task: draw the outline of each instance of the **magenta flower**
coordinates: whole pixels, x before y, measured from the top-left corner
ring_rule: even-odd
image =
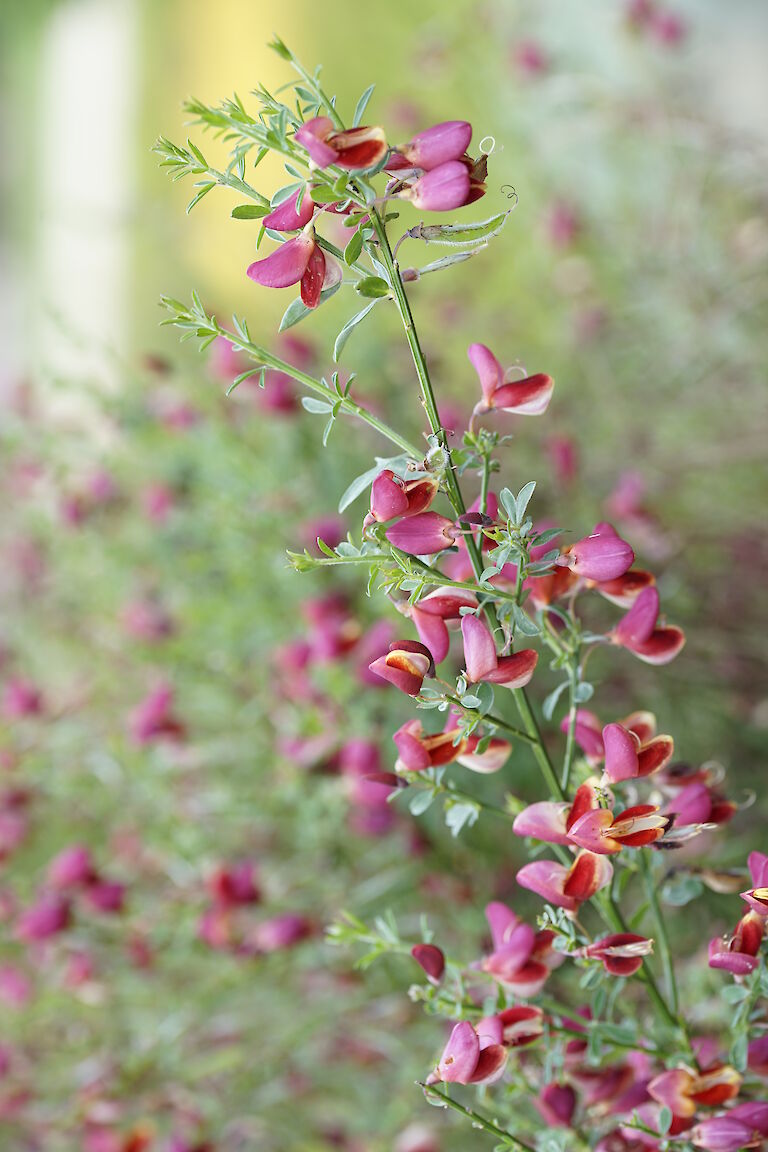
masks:
[[[424,678],[434,676],[434,663],[431,653],[422,643],[404,640],[391,643],[388,653],[369,665],[370,670],[391,683],[407,694],[414,696],[420,693]]]
[[[693,1144],[709,1152],[739,1152],[737,1150],[760,1147],[763,1139],[761,1135],[742,1121],[729,1114],[723,1114],[715,1117],[709,1117],[701,1121],[686,1133]]]
[[[550,1082],[544,1086],[538,1096],[533,1102],[547,1125],[551,1126],[570,1127],[576,1107],[576,1094],[570,1085],[554,1082]]]
[[[503,1073],[506,1064],[507,1052],[503,1045],[492,1042],[488,1036],[481,1037],[469,1022],[463,1021],[455,1026],[435,1070],[427,1079],[427,1085],[441,1082],[467,1084],[489,1084],[498,1080]]]
[[[507,381],[504,369],[487,346],[477,343],[469,346],[468,355],[479,377],[483,398],[475,407],[474,412],[479,415],[493,409],[520,415],[540,415],[545,412],[550,402],[554,387],[554,380],[546,374],[537,374],[526,378]]]
[[[261,898],[261,892],[258,884],[256,866],[253,861],[243,860],[230,865],[217,867],[207,881],[207,887],[215,903],[225,907],[243,906],[258,903]]]
[[[760,965],[759,952],[765,932],[765,921],[763,917],[750,909],[740,920],[733,934],[712,939],[709,944],[709,967],[726,970],[737,976],[744,976],[755,970]]]
[[[528,684],[532,677],[538,660],[538,655],[535,650],[525,649],[510,655],[498,657],[492,634],[486,624],[477,615],[467,614],[462,617],[461,623],[467,679],[473,683],[483,681],[501,685],[514,690]]]
[[[371,488],[370,519],[366,517],[366,522],[386,522],[396,517],[405,517],[417,515],[427,510],[435,498],[438,488],[438,481],[430,477],[414,479],[407,481],[402,479],[390,470],[385,468],[374,480]]]
[[[623,847],[641,848],[651,844],[663,837],[671,822],[669,817],[661,814],[656,805],[636,805],[614,815],[610,809],[596,808],[586,812],[570,827],[568,835],[572,842],[591,852],[604,855],[619,853]]]
[[[768,917],[768,856],[759,852],[751,852],[748,858],[748,862],[753,888],[741,893],[742,897],[756,913],[764,918]]]
[[[468,149],[472,134],[472,127],[470,122],[456,120],[439,123],[415,135],[409,143],[397,147],[389,157],[386,166],[391,171],[403,168],[417,168],[428,171],[454,160],[460,160]]]
[[[416,208],[426,211],[450,211],[461,207],[473,201],[476,197],[473,193],[473,186],[467,165],[457,160],[453,160],[432,169],[401,190],[399,195],[410,200]]]
[[[125,903],[125,886],[118,882],[98,878],[85,889],[85,898],[95,911],[106,914],[115,914],[122,911]]]
[[[742,1076],[730,1065],[716,1065],[700,1072],[684,1067],[670,1069],[653,1078],[648,1085],[648,1092],[658,1103],[669,1108],[675,1117],[684,1118],[694,1116],[699,1106],[718,1106],[737,1096],[742,1082]]]
[[[312,220],[315,206],[308,190],[305,189],[299,206],[299,191],[282,203],[263,218],[261,222],[263,226],[274,231],[287,232],[302,230]]]
[[[415,944],[411,950],[411,954],[414,959],[424,971],[431,982],[435,984],[439,983],[445,968],[445,957],[441,949],[432,944]]]
[[[543,987],[551,971],[561,963],[564,957],[552,949],[553,932],[549,930],[536,931],[530,926],[519,919],[509,907],[499,902],[491,902],[485,910],[491,932],[493,951],[479,962],[478,967],[492,975],[519,997],[527,998],[537,995]]]
[[[422,556],[435,554],[453,545],[455,538],[459,531],[448,518],[432,511],[428,511],[401,519],[385,531],[386,537],[393,546],[411,555]]]
[[[259,923],[249,934],[246,946],[247,952],[258,954],[270,953],[292,947],[309,936],[313,930],[312,924],[307,917],[294,913],[285,913]]]
[[[582,950],[581,955],[593,959],[599,959],[609,974],[625,977],[631,976],[641,968],[644,957],[651,954],[653,950],[653,940],[631,933],[618,933],[601,938]]]
[[[12,678],[6,684],[3,691],[1,709],[4,716],[11,721],[41,714],[43,710],[43,702],[41,693],[36,686],[29,681],[21,678]]]
[[[69,900],[57,894],[42,894],[39,899],[22,913],[16,927],[16,934],[19,939],[29,943],[45,940],[66,930],[71,921],[71,906]]]
[[[633,564],[635,556],[631,546],[618,535],[609,523],[597,524],[593,534],[577,542],[561,554],[556,563],[569,568],[578,576],[589,581],[601,582],[614,580],[623,576]]]
[[[48,880],[52,887],[62,889],[77,887],[87,884],[93,881],[96,875],[90,851],[87,847],[77,844],[73,844],[58,854],[51,862],[48,869]]]
[[[129,718],[129,729],[134,742],[141,745],[157,740],[179,741],[185,737],[186,728],[176,717],[173,712],[174,691],[170,685],[161,684],[150,692],[133,711]]]
[[[612,783],[620,783],[626,780],[648,776],[661,770],[668,764],[674,753],[674,742],[672,737],[664,735],[654,736],[644,741],[639,737],[636,730],[621,723],[613,723],[605,726],[602,731],[605,759],[604,775],[606,780]],[[653,718],[653,726],[655,731],[655,718]]]
[[[495,1044],[501,1044],[508,1048],[518,1048],[529,1044],[540,1038],[544,1030],[544,1015],[542,1009],[535,1006],[525,1005],[518,1005],[506,1009],[494,1016],[482,1018],[475,1027],[482,1042],[487,1040]]]
[[[459,589],[437,589],[413,605],[397,605],[414,623],[420,640],[431,652],[436,664],[441,663],[449,653],[450,638],[446,620],[459,620],[462,608],[477,608],[477,599],[471,594]]]
[[[516,879],[520,886],[534,892],[548,902],[569,912],[576,912],[581,904],[588,900],[609,883],[613,874],[613,868],[606,856],[582,850],[570,868],[558,862],[549,860],[537,860],[525,865],[518,871]]]
[[[428,768],[439,767],[455,761],[473,771],[483,774],[495,773],[503,766],[509,755],[511,748],[507,742],[496,738],[491,739],[482,753],[476,751],[481,739],[474,735],[460,737],[460,732],[451,718],[443,732],[430,735],[424,734],[421,722],[415,718],[408,721],[392,736],[398,751],[398,758],[395,765],[396,771],[422,771]]]
[[[295,133],[295,140],[305,148],[314,167],[323,169],[333,164],[349,170],[366,169],[376,166],[386,155],[388,147],[383,129],[379,127],[362,126],[342,131],[336,130],[330,118],[321,116],[306,121]]]
[[[330,287],[339,280],[341,274],[337,264],[326,257],[322,249],[316,242],[314,231],[309,223],[299,236],[287,241],[267,257],[251,264],[247,270],[248,277],[263,286],[274,288],[283,288],[300,283],[301,298],[306,307],[313,308],[318,306],[323,289]]]
[[[516,816],[513,825],[513,832],[522,837],[530,837],[544,842],[570,846],[572,842],[569,837],[570,828],[587,812],[598,808],[599,796],[592,782],[586,782],[577,789],[572,803],[553,801],[541,801],[528,806]]]
[[[656,586],[649,586],[640,592],[632,607],[607,636],[612,642],[629,650],[645,662],[656,665],[663,665],[675,658],[684,646],[685,638],[681,629],[671,626],[656,627],[659,611],[659,594]]]

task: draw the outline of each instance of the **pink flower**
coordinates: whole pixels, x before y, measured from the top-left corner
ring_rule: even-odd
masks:
[[[397,605],[414,622],[420,641],[428,647],[434,658],[436,664],[441,663],[449,653],[450,641],[446,620],[459,620],[463,608],[477,608],[477,601],[473,594],[447,587],[437,589],[413,605]]]
[[[42,696],[38,688],[30,681],[20,678],[13,678],[8,681],[4,688],[2,698],[2,713],[9,721],[42,714],[43,704]]]
[[[605,751],[605,779],[613,783],[619,783],[629,779],[648,776],[661,770],[668,764],[674,753],[674,743],[672,737],[664,735],[656,736],[643,740],[633,728],[620,723],[613,723],[605,726],[602,731],[602,738]],[[634,714],[639,716],[652,714]],[[653,723],[655,731],[655,717]]]
[[[536,931],[518,918],[510,908],[499,902],[491,902],[485,910],[491,932],[493,951],[479,962],[478,967],[492,975],[518,996],[526,998],[537,995],[545,984],[551,970],[559,965],[563,957],[552,949],[553,932],[549,930]]]
[[[686,1067],[675,1068],[664,1072],[652,1079],[648,1085],[648,1092],[658,1103],[669,1108],[674,1116],[683,1118],[695,1116],[698,1106],[718,1106],[737,1096],[742,1082],[742,1076],[729,1065],[717,1065],[698,1073]]]
[[[473,771],[483,774],[494,773],[504,766],[512,747],[506,742],[493,737],[481,754],[476,751],[481,739],[476,736],[461,736],[453,720],[449,720],[445,731],[431,735],[424,734],[421,722],[415,718],[408,721],[392,736],[398,751],[398,757],[395,767],[396,771],[422,771],[428,768],[439,767],[455,761]]]
[[[362,126],[343,131],[336,130],[330,118],[321,116],[306,121],[296,132],[295,140],[306,149],[314,167],[323,168],[334,165],[350,170],[371,168],[377,165],[386,155],[388,148],[383,128]]]
[[[762,1143],[762,1136],[742,1121],[728,1114],[706,1118],[694,1126],[687,1134],[693,1144],[710,1152],[738,1152],[738,1150],[759,1147]]]
[[[314,231],[310,222],[301,234],[283,244],[267,257],[251,264],[247,270],[247,276],[260,285],[272,288],[284,288],[300,283],[302,300],[306,307],[315,308],[319,304],[322,291],[338,281],[341,273],[335,262],[327,259],[322,249],[316,242]]]
[[[525,1005],[518,1005],[506,1009],[496,1015],[481,1019],[476,1026],[476,1030],[482,1042],[487,1040],[495,1044],[501,1044],[508,1048],[515,1048],[525,1046],[540,1038],[544,1030],[544,1015],[542,1009],[535,1006]]]
[[[261,922],[249,934],[247,945],[248,951],[256,953],[269,953],[292,947],[310,935],[313,930],[311,922],[305,916],[293,913],[286,913]]]
[[[633,550],[627,542],[621,539],[610,524],[602,523],[597,525],[593,533],[565,550],[556,562],[569,568],[578,576],[589,581],[601,582],[614,580],[623,576],[631,567],[635,558]]]
[[[148,486],[143,492],[141,498],[144,514],[149,521],[158,524],[165,523],[173,509],[175,501],[174,493],[167,485],[160,483],[155,483]]]
[[[366,518],[366,522],[386,522],[396,517],[409,517],[426,511],[432,503],[438,491],[438,481],[432,477],[404,480],[388,469],[384,469],[373,481],[371,492],[370,515]]]
[[[439,983],[445,968],[445,958],[441,949],[431,944],[415,944],[411,950],[411,954],[414,959],[424,971],[432,983]]]
[[[544,1086],[538,1096],[533,1102],[547,1125],[552,1126],[570,1127],[576,1107],[576,1094],[571,1086],[555,1082],[550,1082]]]
[[[580,905],[609,883],[613,874],[612,866],[605,855],[600,855],[587,851],[581,851],[570,868],[555,861],[539,860],[526,864],[518,871],[516,879],[519,885],[534,892],[545,900],[570,912],[576,912]]]
[[[507,382],[503,367],[487,346],[480,344],[471,344],[468,350],[468,356],[478,374],[484,399],[476,405],[474,412],[478,415],[493,409],[501,410],[520,415],[542,415],[548,407],[554,387],[554,380],[544,373]]]
[[[487,1084],[495,1082],[503,1073],[507,1058],[507,1051],[501,1044],[490,1042],[489,1038],[480,1036],[469,1022],[463,1021],[455,1026],[435,1070],[427,1079],[427,1085],[441,1082],[466,1084],[475,1083]]]
[[[432,169],[402,189],[399,195],[410,200],[417,209],[428,211],[449,211],[457,209],[471,202],[477,198],[473,193],[473,185],[468,167],[460,161],[453,160]]]
[[[733,934],[711,939],[709,946],[709,967],[726,970],[737,976],[744,976],[755,970],[760,965],[759,952],[765,932],[765,919],[751,909],[741,918]]]
[[[28,1002],[32,994],[32,990],[29,978],[21,969],[10,965],[0,966],[0,999],[10,1006],[19,1007]]]
[[[618,853],[624,847],[640,848],[652,844],[662,837],[671,823],[669,817],[661,814],[656,805],[635,805],[616,814],[605,808],[596,808],[586,812],[570,827],[568,835],[572,842],[589,851],[603,855]]]
[[[66,898],[53,894],[43,894],[37,901],[23,912],[17,924],[16,933],[18,938],[26,942],[32,942],[45,940],[66,930],[71,920],[71,906]]]
[[[642,936],[630,933],[618,933],[601,938],[583,949],[582,955],[594,959],[599,959],[609,974],[625,977],[632,975],[641,968],[644,957],[651,954],[653,950],[653,941]]]
[[[83,886],[92,881],[96,875],[90,851],[87,847],[79,844],[73,844],[58,854],[51,862],[48,869],[48,880],[52,887],[63,889]]]
[[[293,194],[288,200],[284,201],[261,220],[261,224],[266,228],[281,232],[287,232],[303,230],[313,217],[315,207],[308,189],[304,189],[300,206],[298,202],[299,198],[299,191]]]
[[[642,590],[631,608],[607,636],[612,642],[629,650],[645,662],[656,665],[667,664],[678,655],[685,643],[685,638],[681,629],[671,626],[656,627],[659,611],[659,594],[656,586],[649,586]]]
[[[528,806],[514,818],[513,827],[515,834],[524,837],[531,837],[547,843],[570,845],[569,833],[571,828],[586,812],[598,808],[599,796],[592,782],[586,782],[577,789],[572,803],[553,801],[541,801]]]
[[[468,149],[472,134],[472,125],[466,121],[454,120],[437,124],[415,135],[408,144],[398,146],[388,159],[386,167],[389,171],[410,167],[428,171],[454,160],[460,160]]]
[[[532,678],[538,659],[538,654],[533,649],[525,649],[510,655],[498,657],[493,637],[487,625],[476,615],[467,614],[462,617],[461,623],[467,679],[472,683],[483,681],[501,685],[514,690],[525,686]]]
[[[748,864],[752,881],[752,888],[742,893],[742,897],[749,905],[751,909],[764,918],[768,917],[768,856],[759,852],[751,852],[748,858]]]
[[[430,652],[424,645],[414,641],[403,640],[391,644],[388,653],[376,660],[369,666],[371,670],[409,695],[416,696],[421,690],[424,678],[434,676],[434,662]]]
[[[121,883],[104,879],[98,879],[85,889],[85,898],[95,911],[106,914],[114,914],[122,911],[125,900],[125,886]]]
[[[401,519],[385,531],[386,537],[393,546],[409,554],[419,556],[431,555],[442,551],[453,544],[458,531],[451,520],[435,512],[427,511]]]
[[[136,639],[148,642],[156,642],[166,638],[172,634],[174,630],[173,620],[165,609],[152,599],[144,599],[131,602],[126,604],[122,612],[122,623],[127,633]]]
[[[134,741],[141,745],[157,740],[179,741],[185,737],[186,728],[175,716],[173,712],[174,691],[168,684],[161,684],[150,692],[133,711],[129,718],[129,730]]]

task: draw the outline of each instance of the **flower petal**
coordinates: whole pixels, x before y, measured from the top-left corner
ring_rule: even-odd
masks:
[[[309,262],[316,248],[315,239],[311,236],[304,233],[281,244],[279,248],[267,257],[251,264],[246,271],[248,277],[263,286],[274,288],[284,288],[298,283],[306,273]]]
[[[488,627],[482,619],[474,614],[467,614],[462,617],[461,623],[467,679],[473,683],[487,678],[489,674],[497,668],[498,664],[494,639]]]
[[[493,409],[519,415],[542,415],[548,407],[554,390],[554,379],[547,374],[539,373],[520,380],[501,384],[488,402]]]

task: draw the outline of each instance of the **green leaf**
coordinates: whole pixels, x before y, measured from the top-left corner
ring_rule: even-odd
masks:
[[[448,798],[445,805],[445,821],[453,837],[457,837],[465,826],[471,827],[478,820],[480,813],[479,805],[469,801],[455,801]]]
[[[276,208],[287,201],[304,186],[303,182],[295,182],[285,186],[275,192],[271,199],[270,204],[272,209]]]
[[[671,1109],[664,1105],[660,1110],[658,1116],[658,1129],[661,1134],[666,1135],[669,1131],[672,1125],[673,1119],[673,1115]]]
[[[454,264],[462,262],[467,260],[478,253],[486,245],[483,245],[469,251],[464,251],[450,254],[431,263],[417,270],[421,275],[439,271]]]
[[[363,246],[363,237],[361,231],[357,230],[351,238],[344,249],[344,259],[348,266],[353,266],[361,254]]]
[[[316,414],[326,414],[332,410],[332,405],[326,401],[312,397],[302,397],[301,404],[308,412]]]
[[[516,628],[519,632],[526,636],[538,636],[541,630],[537,624],[531,619],[519,605],[515,604],[513,607],[513,616]]]
[[[377,299],[387,297],[390,293],[390,288],[386,281],[380,277],[376,276],[365,276],[355,284],[355,291],[362,297]]]
[[[200,189],[195,196],[191,199],[186,208],[186,212],[188,215],[201,199],[210,192],[212,188],[216,186],[216,181],[213,182],[206,182],[200,185]]]
[[[353,330],[357,327],[373,308],[378,301],[374,300],[363,309],[355,315],[346,323],[337,336],[334,344],[333,355],[334,362],[338,362],[342,351],[348,340]]]
[[[550,721],[552,718],[559,699],[562,694],[568,687],[569,681],[565,680],[558,685],[545,699],[542,708],[542,712],[546,720]]]
[[[509,519],[516,523],[517,521],[517,505],[515,495],[507,488],[503,488],[499,495],[499,499]]]
[[[375,85],[370,85],[363,93],[357,103],[353,117],[352,126],[359,127],[369,101],[375,89]]]
[[[405,454],[391,458],[376,458],[376,464],[365,472],[356,477],[346,489],[339,501],[338,510],[340,514],[369,487],[377,475],[384,469],[388,468],[394,471],[404,468],[409,458]]]
[[[536,487],[536,482],[532,481],[523,486],[517,496],[516,502],[518,522],[522,521],[533,493]]]
[[[230,214],[232,218],[240,220],[246,220],[259,219],[265,216],[269,213],[270,209],[266,206],[251,204],[243,204],[235,207]]]
[[[426,790],[418,791],[412,795],[409,801],[409,809],[412,815],[419,815],[426,811],[430,806],[434,797],[432,791]]]
[[[469,224],[455,224],[431,225],[412,230],[410,234],[413,238],[422,239],[426,241],[452,245],[471,244],[480,243],[499,233],[506,222],[509,211],[480,222]]]

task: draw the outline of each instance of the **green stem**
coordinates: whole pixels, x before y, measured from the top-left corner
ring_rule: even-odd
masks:
[[[653,872],[648,850],[642,850],[638,853],[640,864],[640,868],[648,900],[656,925],[659,950],[664,977],[667,997],[672,1011],[677,1015],[679,1011],[679,1000],[673,961],[665,920],[658,899]]]
[[[217,322],[213,321],[217,335],[223,337],[237,350],[245,352],[263,365],[285,373],[311,391],[321,396],[333,405],[339,403],[341,410],[356,417],[374,429],[391,442],[416,459],[420,459],[423,455],[416,446],[372,413],[347,397],[340,397],[338,393],[320,381],[257,345],[220,326]]]
[[[471,1121],[473,1125],[491,1134],[505,1142],[508,1147],[522,1149],[526,1152],[534,1152],[533,1146],[499,1127],[491,1121],[472,1110],[466,1108],[435,1086],[417,1082],[423,1090],[440,1098],[445,1104]]]
[[[532,739],[527,732],[513,726],[501,718],[489,713],[484,714],[472,708],[465,706],[459,697],[447,694],[445,698],[452,704],[462,709],[465,714],[478,719],[487,724],[492,725],[514,737],[525,742],[531,743]]]
[[[568,724],[561,782],[563,791],[567,796],[575,748],[575,735],[578,707],[576,699],[576,691],[578,684],[578,666],[579,655],[578,650],[573,656],[569,674],[569,705]]]

